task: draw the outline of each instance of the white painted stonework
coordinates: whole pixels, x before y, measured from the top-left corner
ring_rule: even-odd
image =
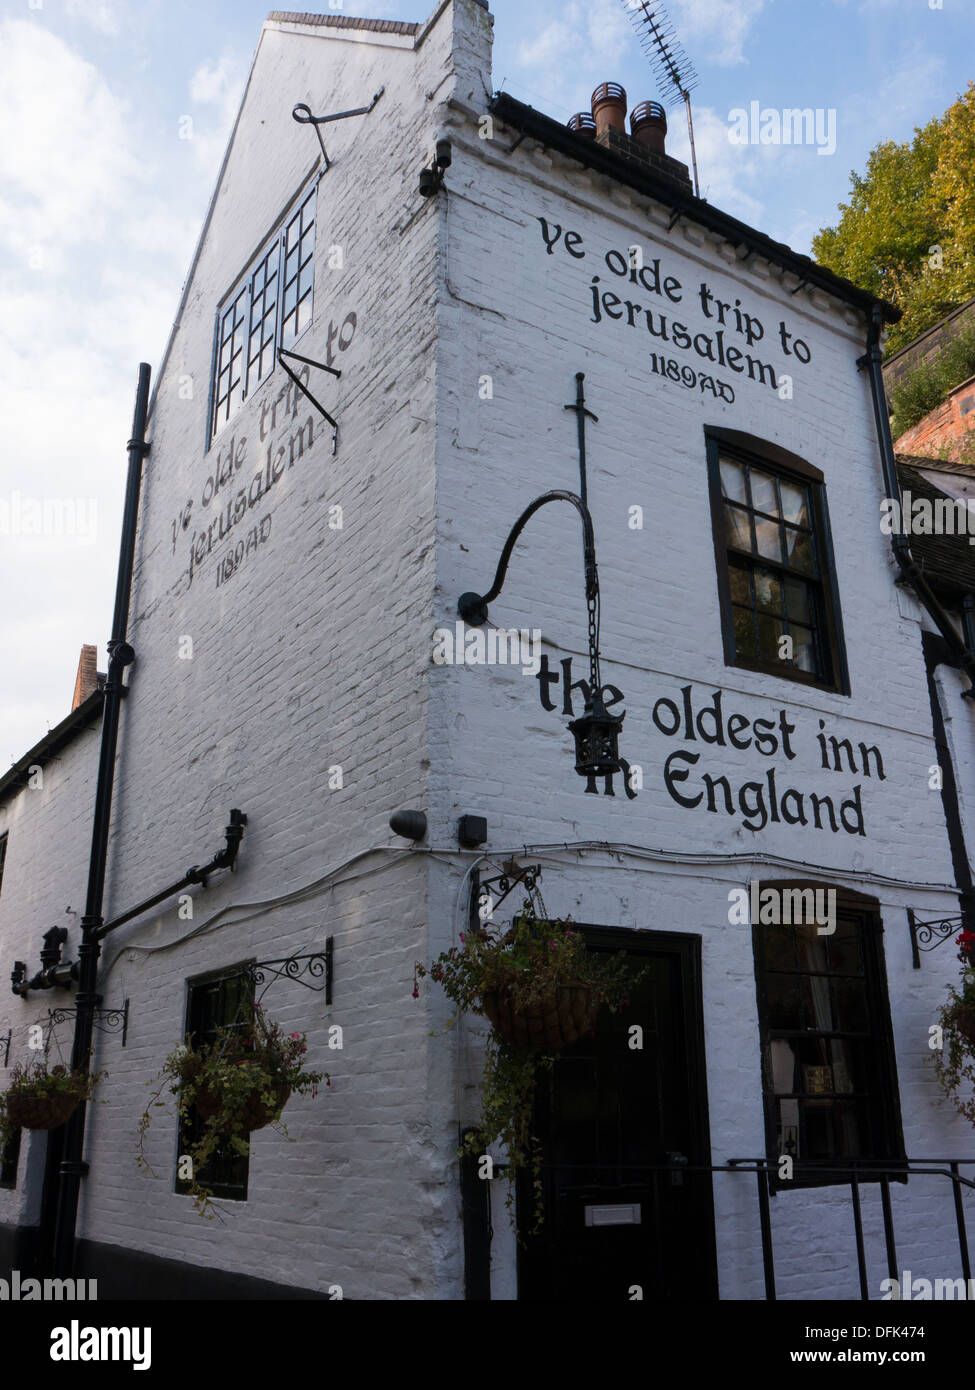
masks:
[[[728,891],[754,880],[809,878],[879,900],[905,1147],[909,1157],[972,1155],[971,1129],[939,1099],[927,1036],[956,965],[950,944],[913,970],[906,912],[958,913],[942,799],[928,784],[934,749],[917,611],[904,606],[878,519],[883,482],[863,353],[867,326],[845,305],[733,247],[637,193],[496,125],[486,139],[492,18],[475,0],[450,0],[418,37],[268,21],[155,396],[142,497],[130,639],[137,655],[123,712],[105,916],[119,913],[218,850],[231,806],[249,816],[237,871],[193,892],[191,921],[172,902],[108,939],[99,980],[108,1006],[130,1000],[128,1045],[99,1034],[94,1065],[109,1073],[89,1120],[79,1233],[84,1239],[353,1299],[460,1299],[465,1291],[457,1132],[476,1119],[482,1023],[439,1035],[448,1006],[432,985],[412,997],[413,967],[455,944],[466,922],[470,875],[518,854],[542,865],[546,907],[585,923],[700,936],[711,1162],[766,1154],[752,931],[728,922]],[[288,1104],[289,1142],[270,1130],[254,1135],[247,1203],[224,1203],[224,1223],[205,1223],[172,1187],[176,1121],[161,1116],[150,1135],[155,1181],[135,1167],[135,1128],[152,1076],[183,1030],[186,980],[241,961],[320,949],[334,936],[334,1002],[281,983],[265,1001],[288,1030],[308,1031],[310,1060],[331,1072],[331,1088]],[[625,692],[622,754],[643,772],[638,799],[584,795],[562,709],[544,710],[539,679],[515,666],[441,665],[432,660],[434,630],[454,627],[460,593],[487,590],[511,523],[539,492],[579,487],[573,394],[582,370],[590,409],[588,481],[601,580],[603,679]],[[824,473],[851,687],[848,697],[724,665],[703,427],[739,429],[801,456]],[[215,310],[315,169],[318,140],[290,117],[296,103],[331,112],[366,104],[386,87],[372,114],[324,127],[332,166],[319,182],[314,319],[294,350],[342,369],[341,381],[313,371],[309,386],[341,423],[334,457],[330,429],[277,369],[206,449]],[[84,895],[98,739],[97,722],[45,766],[43,785],[0,801],[0,832],[10,831],[0,910],[3,971],[22,958],[33,973],[43,930],[67,924],[72,959]],[[530,521],[490,617],[500,627],[539,630],[551,671],[587,676],[580,519],[570,506],[550,506]],[[848,1187],[779,1192],[771,1203],[780,1298],[859,1297]],[[859,790],[863,832],[772,821],[677,803],[663,774],[675,750],[702,754],[677,791],[696,795],[704,771],[736,788],[765,779],[842,802]],[[916,1276],[959,1276],[950,1184],[921,1177],[892,1188],[898,1242]],[[723,1298],[762,1298],[762,1260],[754,1177],[714,1176],[719,1289]],[[753,345],[730,322],[724,340],[793,377],[792,398],[648,333],[645,311],[713,336],[700,285],[765,328]],[[776,730],[774,751],[708,745],[660,730],[687,686],[696,713],[713,701]],[[943,697],[971,835],[975,787],[971,712],[950,676]],[[0,1191],[0,1225],[36,1223],[44,1138],[25,1143],[17,1189]],[[233,437],[235,466],[222,506],[264,477],[258,498],[222,545],[212,539],[219,498],[202,502]],[[26,1055],[26,1027],[69,996],[32,993],[0,1007],[0,1034],[13,1027],[12,1062]],[[515,1250],[496,1183],[492,1296],[516,1297]],[[872,1297],[886,1273],[879,1189],[866,1184],[862,1202]],[[679,300],[633,285],[605,260],[635,244]],[[730,384],[734,401],[652,372],[652,351]],[[416,182],[442,134],[453,142],[446,192],[423,201]],[[823,767],[819,733],[880,751],[854,772]],[[426,811],[430,833],[417,848],[390,832],[389,814],[405,807]],[[488,818],[484,852],[458,849],[456,822],[465,813]],[[593,281],[641,310],[594,323]],[[808,364],[784,353],[778,324],[808,346]],[[234,565],[234,547],[256,529],[259,538]],[[343,1050],[328,1049],[331,1025],[343,1028]]]

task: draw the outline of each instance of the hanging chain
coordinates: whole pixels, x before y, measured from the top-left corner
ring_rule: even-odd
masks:
[[[593,701],[601,694],[601,680],[599,662],[599,598],[598,589],[587,599],[588,615],[588,634],[590,663],[591,697]]]

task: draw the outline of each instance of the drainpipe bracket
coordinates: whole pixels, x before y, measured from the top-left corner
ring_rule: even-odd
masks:
[[[89,1163],[83,1160],[76,1161],[64,1160],[60,1165],[59,1171],[62,1176],[74,1176],[80,1178],[87,1177],[90,1171],[90,1167]]]

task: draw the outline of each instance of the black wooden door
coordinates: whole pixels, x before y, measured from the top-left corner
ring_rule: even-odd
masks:
[[[685,1300],[717,1297],[710,1174],[687,1171],[692,1165],[709,1163],[698,938],[668,933],[622,932],[584,928],[591,949],[626,949],[634,967],[648,972],[632,993],[629,1005],[614,1015],[602,1009],[594,1033],[566,1049],[540,1083],[536,1098],[534,1132],[541,1142],[544,1221],[538,1235],[529,1235],[534,1209],[531,1179],[523,1176],[518,1189],[519,1298],[533,1300]]]

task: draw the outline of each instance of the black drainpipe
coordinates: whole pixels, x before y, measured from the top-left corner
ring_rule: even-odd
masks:
[[[126,692],[122,673],[136,658],[126,641],[143,461],[149,450],[146,438],[151,367],[143,362],[140,367],[131,440],[128,445],[128,472],[107,682],[105,686],[101,743],[94,811],[86,904],[78,957],[79,968],[76,1023],[71,1062],[72,1070],[89,1073],[95,1011],[101,1000],[96,991],[104,893],[121,704]],[[72,1278],[81,1179],[89,1168],[82,1160],[87,1109],[83,1102],[67,1123],[61,1164],[54,1248],[55,1271],[58,1277]]]
[[[925,631],[922,635],[922,641],[934,738],[942,783],[941,792],[953,869],[963,915],[967,922],[975,912],[975,884],[965,842],[957,785],[935,673],[937,666],[951,660],[944,641],[937,634]]]
[[[975,699],[975,657],[971,648],[975,629],[975,602],[970,595],[965,598],[962,616],[964,640],[960,638],[951,620],[913,558],[904,529],[903,511],[899,504],[900,525],[891,537],[893,553],[905,581],[911,586],[942,636],[922,631],[922,639],[934,736],[942,778],[942,796],[954,874],[966,925],[970,926],[975,912],[975,887],[964,837],[957,786],[935,675],[936,666],[944,663],[963,670],[972,685],[962,695],[968,699]],[[872,311],[865,356],[857,364],[868,368],[885,485],[888,498],[901,501],[882,373],[882,355],[880,341],[883,319],[879,304]]]
[[[972,685],[963,693],[966,698],[975,699],[975,655],[966,642],[971,640],[970,623],[966,624],[966,641],[959,637],[952,622],[911,554],[908,540],[903,528],[903,516],[901,511],[899,528],[891,536],[893,553],[905,580],[913,589],[947,644],[951,663],[964,671]],[[882,353],[880,342],[883,321],[882,308],[876,304],[872,311],[865,355],[857,364],[868,368],[885,486],[888,498],[900,501],[901,496],[887,409],[886,395],[882,375]]]

